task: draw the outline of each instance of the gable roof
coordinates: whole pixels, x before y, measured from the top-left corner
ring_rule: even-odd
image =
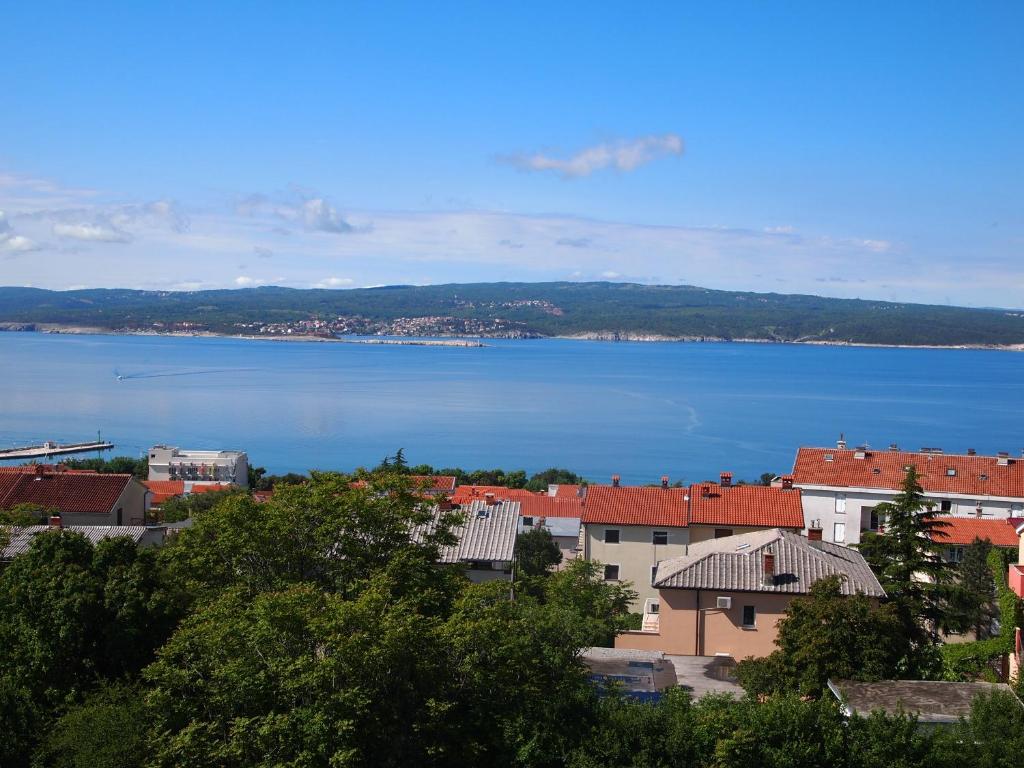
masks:
[[[184,481],[176,480],[144,480],[143,483],[151,494],[151,505],[158,506],[171,498],[183,495],[185,490],[184,485]]]
[[[520,511],[518,502],[503,500],[490,505],[482,501],[475,501],[463,505],[461,511],[464,521],[451,530],[458,540],[456,544],[440,548],[439,563],[468,563],[474,561],[512,561],[519,528]],[[413,539],[419,541],[436,526],[441,510],[435,508],[435,521],[419,527],[413,533]]]
[[[459,485],[453,490],[452,501],[460,504],[469,503],[475,500],[484,500],[488,493],[494,494],[495,499],[518,500],[540,496],[538,494],[528,490],[489,485]]]
[[[892,451],[883,451],[800,447],[793,468],[794,484],[899,490],[902,486],[907,466],[916,466],[921,486],[925,492],[1018,498],[1024,498],[1024,461],[1006,457],[1006,465],[1000,465],[998,457]]]
[[[1024,522],[1021,518],[997,519],[944,515],[939,518],[943,526],[934,530],[933,538],[939,543],[952,546],[970,545],[976,539],[987,540],[997,547],[1017,547],[1019,543],[1017,528]]]
[[[640,486],[622,486],[590,485],[586,487],[581,518],[584,523],[594,523],[670,527],[686,527],[688,523],[686,489]]]
[[[690,544],[686,555],[659,562],[654,582],[656,588],[669,588],[800,594],[806,594],[813,583],[823,578],[837,575],[843,577],[842,594],[862,593],[869,596],[884,597],[885,593],[861,554],[852,549],[820,541],[814,547],[805,536],[775,528]],[[771,584],[765,584],[763,578],[763,559],[769,549],[775,556],[775,576]]]
[[[541,495],[532,495],[518,499],[522,516],[541,518],[581,518],[584,507],[582,499],[575,497],[557,497]]]
[[[800,489],[786,489],[751,485],[723,486],[711,483],[703,483],[690,486],[689,524],[770,527],[802,529],[805,525]]]
[[[0,472],[0,508],[9,508],[19,504],[30,504],[57,510],[63,514],[85,513],[102,514],[109,513],[126,488],[135,479],[129,474],[105,474],[86,472],[47,471],[41,468],[33,472]]]
[[[10,542],[0,553],[0,560],[8,560],[29,550],[32,542],[37,535],[53,530],[59,530],[82,534],[95,545],[107,538],[126,537],[138,544],[147,531],[147,526],[138,525],[124,526],[65,526],[61,529],[54,529],[46,525],[36,525],[34,526],[14,527],[10,528]]]

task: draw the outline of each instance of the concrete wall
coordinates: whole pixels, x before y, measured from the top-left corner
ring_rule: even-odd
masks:
[[[689,541],[688,529],[679,527],[635,526],[593,524],[584,524],[584,558],[606,564],[615,564],[619,566],[619,581],[630,581],[638,596],[630,608],[635,611],[642,611],[645,599],[657,597],[657,591],[651,585],[651,570],[659,561],[684,555]],[[605,529],[617,529],[619,533],[619,544],[605,544]],[[665,545],[653,545],[653,535],[654,531],[667,531],[669,542]]]
[[[762,657],[774,652],[777,633],[777,624],[793,596],[774,593],[758,593],[696,590],[662,589],[660,595],[659,631],[655,633],[630,632],[617,635],[615,648],[662,651],[669,654],[712,656],[718,654],[727,654],[738,660],[751,656]],[[754,605],[756,613],[754,628],[745,628],[742,624],[744,605]],[[733,598],[730,610],[715,607],[719,596]]]

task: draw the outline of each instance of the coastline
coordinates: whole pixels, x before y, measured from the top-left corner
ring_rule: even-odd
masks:
[[[226,338],[262,341],[328,343],[400,346],[425,346],[471,348],[488,347],[483,338],[505,339],[503,337],[485,337],[468,339],[464,337],[411,337],[407,339],[392,337],[368,338],[325,337],[308,334],[276,335],[231,334],[208,331],[166,331],[110,329],[93,326],[77,326],[39,323],[30,328],[0,328],[0,332],[7,331],[35,332],[64,335],[97,335]],[[584,341],[609,341],[625,343],[719,343],[774,344],[905,349],[977,350],[1024,352],[1024,343],[1003,345],[986,344],[934,345],[919,344],[889,344],[824,340],[818,339],[784,340],[764,338],[726,338],[710,336],[674,336],[607,331],[561,334],[542,338]]]

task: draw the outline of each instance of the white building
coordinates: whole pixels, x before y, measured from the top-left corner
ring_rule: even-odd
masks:
[[[232,483],[243,488],[248,488],[248,461],[246,452],[229,450],[210,451],[204,450],[184,450],[170,446],[158,445],[149,450],[149,472],[148,479],[152,481],[173,481]]]
[[[806,523],[818,522],[823,530],[824,540],[847,545],[860,543],[862,531],[877,530],[884,522],[874,509],[878,504],[891,501],[900,492],[908,467],[915,466],[925,496],[938,511],[961,517],[1004,518],[1024,516],[1024,461],[1003,454],[982,456],[970,451],[966,454],[945,454],[939,449],[923,449],[917,453],[893,449],[878,451],[863,447],[848,449],[841,439],[836,448],[801,447],[797,454],[792,477],[793,485],[801,489]]]

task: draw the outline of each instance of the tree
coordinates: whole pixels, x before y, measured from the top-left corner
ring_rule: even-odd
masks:
[[[232,488],[198,493],[193,492],[182,496],[175,496],[167,499],[161,504],[159,512],[162,522],[170,523],[177,522],[195,517],[208,511],[230,496],[241,493],[238,489]]]
[[[982,640],[992,636],[992,624],[998,612],[996,608],[996,585],[989,563],[989,556],[992,549],[991,541],[975,539],[973,543],[965,548],[963,557],[956,569],[956,582],[951,590],[949,614],[946,624],[950,628],[958,632],[973,631],[976,640]]]
[[[247,480],[248,488],[252,490],[262,489],[262,485],[263,479],[266,474],[266,469],[263,467],[256,467],[250,464],[247,469]]]
[[[34,756],[32,768],[140,768],[144,765],[148,751],[146,738],[150,719],[144,703],[143,692],[139,687],[123,683],[103,684],[81,702],[73,705],[47,730]]]
[[[575,645],[579,647],[596,646],[612,646],[617,633],[629,628],[630,616],[629,607],[637,595],[629,582],[605,582],[602,577],[601,563],[581,559],[577,559],[568,563],[565,569],[553,573],[545,580],[541,600],[571,617]]]
[[[562,554],[550,531],[541,527],[537,527],[518,535],[516,545],[516,555],[519,574],[525,577],[540,577],[545,576],[562,561]]]
[[[576,485],[583,483],[583,478],[576,474],[566,469],[560,468],[550,468],[541,472],[532,475],[525,486],[526,489],[537,492],[543,492],[547,490],[549,485],[558,484]]]
[[[899,661],[908,654],[901,623],[893,607],[876,605],[873,599],[862,595],[843,595],[840,577],[830,577],[814,582],[808,595],[791,601],[778,625],[777,650],[764,659],[745,659],[738,664],[737,673],[740,682],[747,691],[755,694],[785,692],[816,696],[823,694],[828,678],[872,681],[896,677]]]
[[[75,459],[66,459],[62,463],[70,469],[90,470],[102,473],[131,474],[141,480],[148,479],[148,457],[135,458],[123,456],[118,456],[107,459],[101,458]]]
[[[763,486],[770,486],[772,482],[775,478],[775,474],[771,472],[764,472],[759,477],[759,484]]]
[[[877,505],[875,511],[884,522],[884,532],[865,533],[859,548],[887,594],[887,601],[896,611],[910,644],[905,666],[907,676],[918,677],[932,674],[938,658],[935,652],[939,629],[944,623],[949,589],[947,568],[941,557],[944,546],[940,543],[941,529],[947,524],[940,520],[924,496],[915,467],[909,466],[906,472],[902,488],[892,501]]]

